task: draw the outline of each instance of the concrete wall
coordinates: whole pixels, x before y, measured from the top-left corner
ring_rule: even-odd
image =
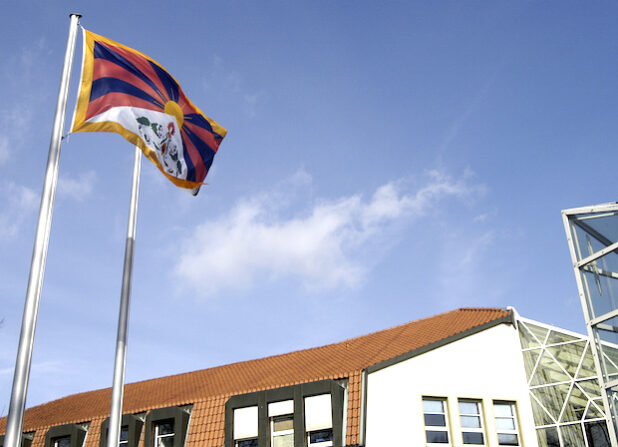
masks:
[[[501,324],[370,374],[367,378],[367,418],[366,447],[401,446],[423,447],[426,443],[422,403],[422,397],[446,397],[447,401],[450,427],[450,446],[463,446],[462,442],[457,399],[477,399],[482,401],[485,432],[485,446],[498,446],[493,410],[493,400],[515,401],[517,405],[520,436],[520,445],[528,447],[538,447],[518,334],[513,325]]]

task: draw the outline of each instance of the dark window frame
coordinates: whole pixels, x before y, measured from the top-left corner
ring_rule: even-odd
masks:
[[[44,447],[53,447],[53,441],[58,438],[69,437],[70,439],[70,447],[82,447],[88,430],[79,424],[65,424],[63,425],[51,427],[46,434]]]
[[[128,426],[128,440],[127,447],[138,447],[142,430],[144,424],[143,420],[132,414],[126,414],[122,416],[121,423],[121,427]],[[99,447],[107,447],[107,442],[110,418],[108,416],[101,424]]]
[[[157,422],[168,420],[174,420],[174,438],[173,447],[184,447],[186,436],[187,437],[190,414],[185,410],[176,406],[152,410],[151,410],[146,417],[144,439],[144,447],[154,447],[154,427]]]
[[[324,394],[330,394],[333,426],[333,446],[344,445],[342,437],[343,425],[344,388],[337,382],[331,379],[313,382],[233,396],[228,399],[225,406],[225,436],[224,447],[234,447],[233,431],[234,423],[234,409],[254,406],[258,406],[258,447],[270,447],[270,434],[268,412],[268,404],[286,400],[294,400],[294,447],[306,447],[306,442],[304,398]]]

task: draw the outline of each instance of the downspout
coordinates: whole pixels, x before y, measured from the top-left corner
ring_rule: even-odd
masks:
[[[359,420],[360,424],[359,431],[359,446],[365,446],[366,438],[366,428],[367,406],[367,370],[365,369],[361,371],[361,391],[360,416]]]

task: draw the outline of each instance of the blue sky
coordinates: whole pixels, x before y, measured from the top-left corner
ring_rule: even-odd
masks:
[[[0,46],[3,62],[0,72],[0,320],[0,415],[7,411],[37,215],[70,12],[81,12],[83,27],[149,54],[174,75],[193,102],[228,130],[204,187],[196,199],[173,186],[145,159],[143,166],[134,271],[126,381],[147,379],[334,342],[459,307],[515,307],[522,315],[583,333],[584,325],[560,213],[562,209],[617,200],[616,189],[618,6],[611,2],[388,2],[385,6],[370,2],[99,2],[84,6],[76,2],[4,2]],[[110,386],[133,156],[132,146],[116,134],[72,134],[62,147],[59,180],[28,395],[29,406],[77,392]],[[79,37],[67,116],[71,118],[80,71],[81,37]]]

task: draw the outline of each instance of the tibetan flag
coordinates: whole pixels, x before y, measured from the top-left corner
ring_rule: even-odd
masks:
[[[84,29],[84,56],[80,89],[76,106],[72,132],[116,132],[135,145],[139,146],[145,155],[177,186],[195,190],[202,185],[219,146],[227,131],[213,120],[209,118],[186,97],[177,81],[157,62],[140,52]]]

